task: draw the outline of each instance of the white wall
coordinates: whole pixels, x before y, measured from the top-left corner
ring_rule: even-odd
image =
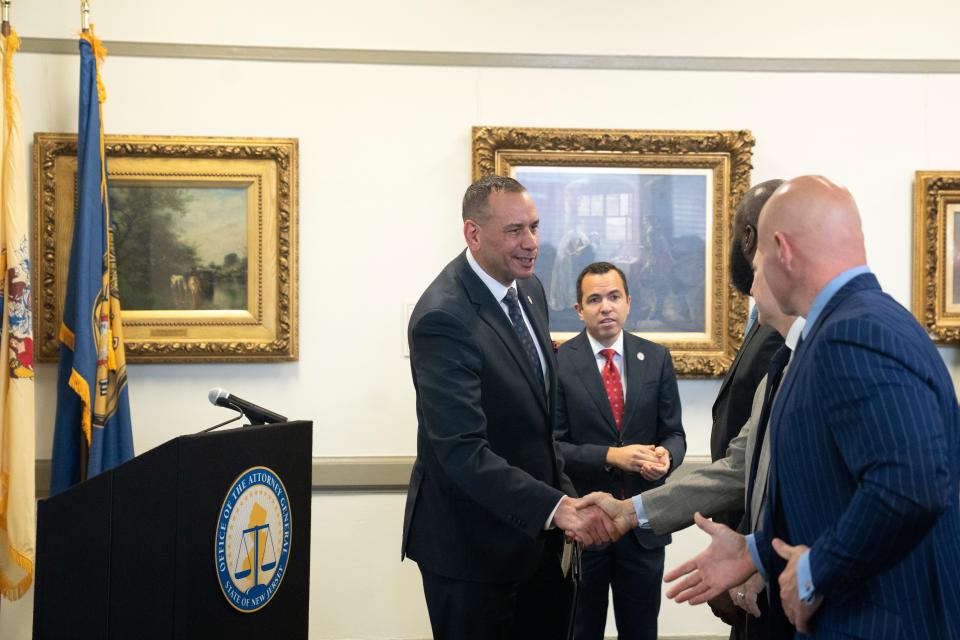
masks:
[[[217,385],[316,424],[313,452],[317,456],[413,455],[416,429],[408,360],[403,357],[403,310],[461,247],[459,200],[470,179],[470,126],[483,125],[674,129],[751,129],[755,137],[753,182],[816,171],[848,185],[862,208],[870,262],[886,290],[908,307],[910,295],[912,176],[916,169],[958,169],[960,83],[956,75],[932,75],[620,71],[312,64],[109,57],[103,71],[108,97],[104,112],[107,133],[298,137],[300,141],[300,362],[283,364],[130,366],[130,389],[137,452],[222,419],[205,400],[206,390]],[[856,1],[839,9],[820,0],[783,8],[774,3],[616,2],[419,2],[193,2],[142,3],[97,0],[93,6],[98,35],[106,40],[390,49],[702,56],[957,58],[960,42],[948,30],[960,16],[957,2],[916,2],[895,11]],[[398,562],[403,494],[317,494],[313,498],[311,638],[424,638],[430,631],[415,564]],[[36,131],[76,131],[77,57],[23,53],[15,59],[27,140]],[[13,23],[22,37],[71,37],[78,27],[77,2],[13,3]],[[690,454],[708,454],[710,409],[718,381],[680,381]],[[37,456],[50,458],[56,367],[41,364],[37,373]],[[723,631],[708,611],[664,603],[660,632],[678,634]],[[0,638],[29,638],[30,597],[0,606]],[[668,550],[667,566],[686,558],[704,543],[699,533],[687,531]],[[957,381],[960,359],[956,349],[941,349]],[[370,380],[366,390],[342,382],[362,373]]]

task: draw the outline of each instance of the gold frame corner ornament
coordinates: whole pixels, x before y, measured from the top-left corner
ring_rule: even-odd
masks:
[[[128,362],[230,362],[289,361],[298,359],[298,197],[299,155],[297,139],[114,135],[104,137],[109,178],[150,185],[177,184],[193,185],[249,184],[247,224],[249,257],[247,308],[217,311],[181,310],[123,310],[124,344]],[[77,142],[76,134],[36,133],[34,139],[33,285],[35,294],[34,317],[38,361],[55,362],[59,354],[59,328],[63,313],[73,222]],[[123,309],[123,290],[119,293]]]
[[[960,250],[948,235],[955,228],[956,218],[960,216],[960,171],[916,171],[914,187],[912,298],[912,313],[934,341],[941,344],[960,343],[960,300],[951,301],[951,284],[958,271],[950,262],[957,260]],[[952,212],[954,217],[953,225],[948,218]]]
[[[683,377],[720,377],[728,370],[741,343],[748,313],[747,297],[739,293],[732,284],[729,265],[730,242],[735,208],[750,185],[754,137],[750,131],[695,131],[567,129],[473,126],[472,131],[472,177],[476,180],[486,175],[511,175],[514,166],[529,165],[556,166],[666,168],[695,168],[709,170],[712,176],[713,212],[711,235],[714,244],[710,247],[712,269],[705,277],[710,279],[710,296],[706,308],[708,329],[703,339],[681,333],[658,334],[654,339],[668,347],[672,355],[676,372]]]

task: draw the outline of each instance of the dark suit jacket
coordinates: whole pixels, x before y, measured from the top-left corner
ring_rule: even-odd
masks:
[[[711,434],[711,458],[714,462],[725,457],[730,441],[736,437],[750,416],[755,390],[767,372],[771,357],[785,343],[783,338],[774,328],[753,323],[724,379],[712,409],[713,423]],[[741,522],[743,510],[716,515],[713,519],[735,529]]]
[[[531,577],[538,566],[546,537],[542,529],[564,492],[573,495],[573,486],[562,472],[562,461],[552,439],[556,387],[556,366],[548,331],[546,303],[542,286],[536,277],[518,283],[519,300],[535,331],[547,363],[548,395],[524,354],[507,315],[461,254],[440,273],[418,302],[411,317],[408,332],[418,425],[417,456],[411,477],[404,518],[402,553],[417,561],[421,568],[455,579],[486,582],[518,581]]]
[[[769,543],[774,534],[792,544],[809,544],[813,583],[825,600],[813,620],[814,635],[823,637],[890,638],[960,638],[960,417],[952,382],[937,349],[911,315],[881,290],[872,273],[855,278],[834,295],[797,351],[773,409],[770,422],[772,455],[765,516],[755,539],[768,576],[777,576],[781,567]]]
[[[660,345],[624,332],[624,357],[626,385],[626,401],[621,432],[617,431],[610,405],[587,334],[583,331],[561,347],[558,356],[560,384],[558,402],[556,436],[566,464],[566,470],[581,496],[598,490],[620,497],[629,497],[664,483],[664,478],[654,482],[646,481],[640,474],[607,468],[605,460],[608,447],[633,444],[657,444],[669,450],[671,457],[671,471],[681,464],[686,450],[685,436],[681,421],[681,407],[676,379],[669,350]],[[632,531],[645,548],[658,548],[670,543],[670,535],[658,536],[649,530],[637,528]],[[642,352],[643,360],[637,358]]]

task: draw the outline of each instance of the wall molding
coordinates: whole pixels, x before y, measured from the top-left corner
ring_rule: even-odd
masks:
[[[414,460],[414,456],[363,456],[361,457],[314,457],[312,463],[312,491],[316,493],[341,492],[371,493],[376,492],[406,492]],[[49,494],[51,471],[51,460],[39,458],[36,462],[36,476],[37,498],[46,498]],[[694,469],[710,465],[710,456],[691,455],[686,457],[683,464],[671,475],[671,480],[682,477]]]
[[[960,60],[941,59],[812,58],[718,57],[630,55],[599,55],[396,50],[257,46],[171,43],[132,41],[104,41],[112,57],[132,57],[314,63],[461,67],[560,68],[566,69],[743,72],[913,74],[943,74],[960,73]],[[34,38],[24,36],[20,53],[70,55],[78,55],[77,39],[59,38]]]

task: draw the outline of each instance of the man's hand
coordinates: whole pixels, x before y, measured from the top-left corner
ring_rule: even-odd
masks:
[[[618,537],[639,526],[637,515],[631,499],[617,500],[607,493],[595,492],[583,497],[580,501],[584,506],[591,505],[601,508],[613,523],[618,533]]]
[[[553,518],[554,525],[564,530],[568,539],[574,540],[586,546],[606,544],[616,540],[620,535],[617,528],[603,510],[591,504],[565,496],[561,501]]]
[[[627,445],[620,447],[609,447],[607,452],[606,459],[607,464],[628,472],[641,473],[645,465],[661,463],[656,453],[656,447],[653,445],[636,445]]]
[[[759,572],[756,572],[744,583],[729,589],[729,594],[731,599],[734,604],[756,618],[761,617],[761,612],[757,602],[759,593],[761,593],[765,587],[765,583]]]
[[[670,452],[662,446],[656,446],[654,451],[657,461],[652,463],[648,462],[643,465],[640,472],[642,477],[649,481],[656,481],[663,477],[669,470],[671,462]]]
[[[776,537],[772,542],[773,549],[782,558],[787,561],[787,566],[779,576],[780,596],[785,614],[800,634],[809,634],[809,621],[822,603],[822,597],[815,597],[813,603],[807,604],[800,599],[798,590],[797,565],[800,558],[809,548],[804,545],[791,546]]]
[[[757,570],[750,556],[744,537],[724,525],[706,519],[697,512],[694,518],[698,527],[710,535],[711,543],[704,551],[667,573],[664,577],[665,582],[671,582],[680,578],[685,578],[667,590],[666,596],[679,602],[688,601],[692,604],[700,604],[718,596],[730,587],[743,582]]]

